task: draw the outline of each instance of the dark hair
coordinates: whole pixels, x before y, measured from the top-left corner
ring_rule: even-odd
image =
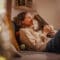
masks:
[[[22,25],[22,23],[21,22],[25,19],[25,15],[28,13],[26,11],[19,13],[15,18],[14,16],[14,21],[13,21],[15,25],[16,23],[16,26],[20,28]]]
[[[27,12],[22,12],[18,14],[17,17],[18,20],[23,21]]]

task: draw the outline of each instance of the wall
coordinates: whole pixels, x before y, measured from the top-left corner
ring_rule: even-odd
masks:
[[[20,11],[21,10],[16,10],[15,7],[15,0],[12,0],[12,9],[11,18],[13,21],[13,17],[17,15]]]
[[[60,14],[58,10],[59,10],[59,6],[58,8],[59,4],[59,1],[57,0],[35,0],[35,3],[36,9],[41,16],[47,21],[48,21],[48,23],[53,25],[56,29],[59,29],[60,24],[59,23],[60,20],[59,19]]]
[[[40,15],[40,17],[41,15],[43,19],[44,17],[44,21],[45,20],[50,24],[51,24],[57,29],[59,29],[60,25],[59,22],[60,24],[60,19],[59,21],[60,17],[60,0],[33,0],[34,2],[33,6],[34,4],[34,10],[35,8]],[[13,0],[12,7],[12,20],[13,18],[13,17],[17,15],[17,14],[22,11],[19,10],[15,10],[14,7],[14,0]]]

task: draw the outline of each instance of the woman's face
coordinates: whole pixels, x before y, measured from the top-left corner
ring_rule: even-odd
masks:
[[[23,24],[27,26],[29,26],[33,25],[33,21],[32,17],[30,13],[27,13],[25,17],[24,21],[22,21]]]

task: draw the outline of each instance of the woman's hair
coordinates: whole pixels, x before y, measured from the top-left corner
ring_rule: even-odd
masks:
[[[18,26],[22,25],[21,24],[21,20],[22,22],[25,18],[25,15],[28,13],[24,11],[24,12],[19,13],[15,18],[14,16],[14,23]]]
[[[25,14],[26,16],[27,12],[22,12],[17,15],[17,19],[23,21],[25,18]]]

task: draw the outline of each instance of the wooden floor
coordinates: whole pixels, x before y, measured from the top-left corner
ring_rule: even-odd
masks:
[[[21,52],[22,56],[21,58],[16,58],[12,60],[60,60],[60,54],[49,53],[43,52]]]

